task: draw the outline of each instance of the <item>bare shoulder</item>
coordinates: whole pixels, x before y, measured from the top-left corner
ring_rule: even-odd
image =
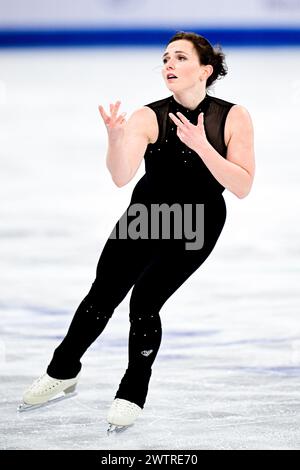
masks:
[[[249,112],[244,106],[237,104],[233,106],[232,107],[228,114],[228,120],[229,124],[234,125],[252,125],[252,120]]]
[[[142,107],[137,109],[133,112],[128,121],[128,124],[131,128],[134,127],[137,133],[147,135],[149,143],[153,143],[157,140],[158,136],[158,124],[155,112],[151,108],[147,106]]]
[[[231,107],[228,113],[225,125],[225,141],[227,146],[229,141],[233,134],[244,132],[243,133],[253,134],[253,125],[251,116],[248,110],[242,105],[237,104]]]

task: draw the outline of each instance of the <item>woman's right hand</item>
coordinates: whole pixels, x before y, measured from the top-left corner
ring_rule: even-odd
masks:
[[[110,104],[110,115],[106,114],[106,113],[102,105],[99,105],[98,108],[107,130],[109,138],[116,139],[123,136],[125,127],[127,122],[126,123],[125,115],[128,113],[124,112],[118,116],[119,106],[120,108],[121,101],[118,101],[114,104]]]

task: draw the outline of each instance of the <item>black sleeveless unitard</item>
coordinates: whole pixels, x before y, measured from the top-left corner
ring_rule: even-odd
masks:
[[[131,202],[150,200],[162,202],[203,202],[219,197],[225,188],[216,180],[198,155],[184,144],[176,134],[176,126],[169,116],[169,112],[175,114],[179,111],[187,117],[191,123],[196,124],[200,113],[204,112],[204,125],[207,138],[213,147],[226,159],[226,148],[224,140],[224,130],[226,117],[233,104],[207,95],[194,110],[188,110],[176,101],[173,96],[147,105],[155,112],[159,126],[159,135],[155,144],[149,144],[144,155],[146,173],[139,181],[133,191]]]
[[[95,279],[88,293],[77,308],[66,336],[56,349],[47,370],[50,376],[60,379],[66,379],[76,376],[81,368],[80,360],[83,354],[102,332],[116,308],[132,288],[129,306],[129,314],[130,326],[128,348],[129,357],[127,369],[121,381],[115,397],[129,400],[143,407],[146,400],[153,364],[159,349],[162,332],[159,310],[168,299],[201,265],[213,250],[223,228],[226,217],[226,206],[222,193],[225,188],[216,180],[198,155],[180,141],[176,132],[177,128],[169,116],[169,112],[181,112],[196,126],[199,113],[204,112],[204,125],[207,139],[220,155],[226,158],[226,146],[224,140],[224,128],[227,115],[233,104],[223,100],[206,95],[195,110],[188,110],[175,100],[173,96],[146,105],[155,112],[159,127],[159,135],[156,143],[148,145],[144,156],[146,172],[137,183],[133,190],[130,202],[125,212],[129,224],[135,217],[127,213],[135,204],[141,204],[150,210],[153,204],[177,204],[194,206],[198,204],[204,204],[204,242],[200,250],[186,250],[184,233],[181,239],[122,238],[110,236],[104,246],[97,265]],[[124,213],[114,226],[113,231],[119,235],[120,223],[124,218]]]

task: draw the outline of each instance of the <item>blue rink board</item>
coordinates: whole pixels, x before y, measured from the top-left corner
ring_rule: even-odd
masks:
[[[179,29],[150,29],[146,28],[140,29],[69,29],[54,28],[50,29],[0,29],[0,48],[27,47],[57,47],[112,46],[152,46],[165,44],[168,40]],[[198,28],[194,26],[182,26],[180,30],[189,31],[194,31],[206,37],[214,44],[220,42],[223,46],[245,47],[249,46],[256,47],[296,46],[300,45],[300,28],[228,28]]]

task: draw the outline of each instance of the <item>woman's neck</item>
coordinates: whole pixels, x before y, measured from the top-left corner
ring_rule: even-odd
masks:
[[[177,102],[187,109],[192,110],[196,109],[200,102],[205,98],[206,94],[206,89],[202,90],[202,88],[199,93],[194,92],[189,94],[185,93],[174,93],[173,96],[176,102]]]

